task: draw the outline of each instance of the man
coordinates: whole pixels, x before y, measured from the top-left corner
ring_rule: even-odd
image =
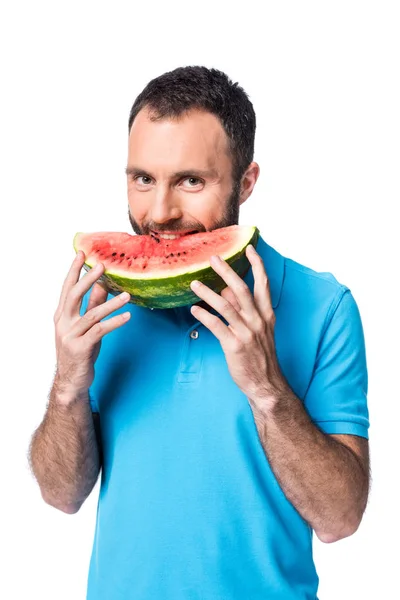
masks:
[[[243,281],[218,257],[210,262],[228,285],[219,296],[204,285],[191,283],[200,300],[195,306],[153,311],[128,303],[129,296],[110,297],[96,282],[104,268],[101,264],[79,279],[85,257],[79,252],[65,281],[55,316],[57,369],[45,418],[32,438],[31,463],[45,501],[69,514],[77,511],[92,490],[101,467],[102,472],[95,538],[89,573],[87,599],[92,600],[262,600],[316,599],[318,582],[312,556],[312,530],[324,542],[333,542],[356,532],[366,506],[369,486],[367,376],[363,331],[358,309],[350,290],[328,273],[317,273],[279,254],[261,238],[256,249],[245,250],[251,266]],[[127,175],[130,222],[136,234],[180,235],[238,224],[239,207],[251,194],[260,172],[254,159],[255,116],[252,105],[244,91],[219,70],[187,66],[153,79],[137,98],[130,113]]]

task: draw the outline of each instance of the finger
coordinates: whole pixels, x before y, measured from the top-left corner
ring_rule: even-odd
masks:
[[[234,307],[237,312],[240,312],[241,308],[241,307],[235,295],[229,287],[228,286],[221,291],[221,296],[230,302]]]
[[[243,310],[250,319],[256,315],[256,309],[253,297],[248,287],[241,277],[233,270],[229,264],[217,256],[212,256],[210,262],[212,268],[218,273],[235,295],[239,304]]]
[[[95,306],[89,310],[75,323],[70,332],[71,337],[77,337],[85,334],[95,325],[115,311],[119,309],[128,303],[130,299],[130,293],[122,293],[114,297],[108,301]]]
[[[245,334],[248,330],[248,328],[239,314],[231,303],[226,299],[217,294],[204,284],[196,280],[191,282],[191,289],[210,306],[216,310],[220,315],[224,317],[231,327],[233,327],[235,331],[238,335]]]
[[[231,339],[235,337],[232,331],[222,322],[220,318],[201,307],[197,305],[193,305],[191,308],[191,312],[195,318],[211,331],[220,342],[222,347],[228,347],[228,344],[233,340]]]
[[[249,245],[246,249],[246,255],[250,262],[253,271],[254,279],[254,300],[259,312],[264,319],[269,320],[274,318],[274,312],[272,306],[269,281],[262,258],[256,251],[253,246]]]
[[[88,271],[73,287],[69,289],[64,306],[64,311],[67,317],[79,316],[80,307],[83,297],[104,272],[104,266],[102,263],[98,263]]]
[[[73,286],[79,279],[80,273],[82,268],[85,261],[85,254],[80,250],[75,257],[66,278],[65,279],[62,288],[58,305],[55,314],[55,319],[59,317],[62,312],[64,308],[66,298],[70,290]]]
[[[83,337],[84,340],[88,347],[92,347],[96,344],[108,333],[120,327],[130,320],[131,312],[125,312],[114,316],[106,320],[95,323],[87,332]]]
[[[91,292],[89,299],[88,305],[86,311],[86,313],[93,308],[97,306],[106,302],[108,294],[107,290],[97,283],[95,283]]]

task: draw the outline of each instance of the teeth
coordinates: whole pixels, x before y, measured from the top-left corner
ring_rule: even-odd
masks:
[[[176,234],[178,235],[172,234],[166,234],[158,233],[157,235],[162,239],[166,239],[171,240],[186,236],[189,233],[181,234]]]

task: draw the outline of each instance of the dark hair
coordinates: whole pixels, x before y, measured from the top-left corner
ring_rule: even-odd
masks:
[[[226,74],[216,69],[211,69],[201,66],[189,66],[177,68],[150,81],[136,99],[130,112],[129,121],[129,132],[136,116],[142,108],[148,107],[153,114],[152,119],[156,120],[166,118],[178,117],[192,109],[203,109],[218,117],[228,137],[233,161],[233,178],[236,183],[240,180],[247,167],[253,161],[256,120],[253,106],[246,93],[237,83],[233,83]]]

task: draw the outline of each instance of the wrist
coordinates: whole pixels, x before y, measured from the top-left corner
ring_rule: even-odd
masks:
[[[56,371],[53,388],[54,394],[52,395],[55,403],[63,406],[67,406],[77,403],[75,402],[88,401],[89,399],[89,393],[87,388],[80,388],[64,378]]]
[[[248,398],[253,411],[256,411],[258,415],[266,417],[272,417],[287,411],[289,407],[297,397],[288,385],[283,380],[280,385],[271,390],[271,386],[267,386],[256,394]]]

